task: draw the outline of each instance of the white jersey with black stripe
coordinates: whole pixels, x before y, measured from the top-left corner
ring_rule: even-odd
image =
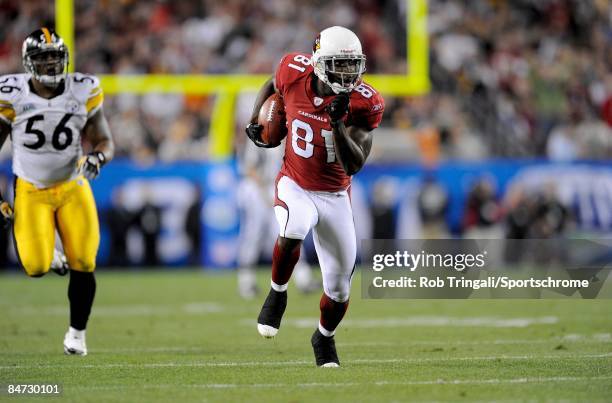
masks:
[[[42,98],[33,92],[29,83],[31,76],[26,74],[0,76],[0,118],[11,126],[13,174],[33,184],[40,189],[75,178],[77,174],[77,163],[82,154],[81,133],[88,119],[103,105],[103,94],[98,77],[77,73],[67,75],[63,92],[50,99]]]

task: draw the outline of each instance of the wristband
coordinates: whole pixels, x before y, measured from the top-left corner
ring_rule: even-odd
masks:
[[[106,163],[106,156],[100,151],[98,151],[93,153],[98,159],[101,167],[102,166]]]
[[[332,128],[337,128],[340,123],[344,123],[345,122],[341,119],[338,120],[334,121],[331,121],[330,123]]]

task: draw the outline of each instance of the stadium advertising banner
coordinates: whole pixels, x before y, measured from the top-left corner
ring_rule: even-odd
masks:
[[[378,237],[423,239],[430,231],[433,221],[437,226],[436,215],[424,212],[438,209],[444,231],[433,233],[444,237],[503,238],[507,236],[499,222],[467,228],[465,223],[469,208],[470,193],[483,181],[489,183],[499,208],[510,208],[503,203],[515,193],[540,195],[543,189],[549,192],[563,209],[575,231],[605,235],[612,230],[612,164],[587,162],[558,164],[541,161],[496,160],[476,163],[447,162],[434,169],[425,169],[421,166],[404,164],[394,165],[368,164],[353,183],[352,201],[359,240]],[[235,268],[240,212],[236,201],[237,173],[234,161],[208,163],[182,162],[144,166],[125,160],[118,160],[105,167],[107,173],[92,183],[101,221],[102,239],[99,256],[101,265],[201,265],[207,268]],[[10,166],[5,162],[0,172],[9,179]],[[446,201],[436,202],[436,196]],[[433,186],[438,192],[430,191]]]

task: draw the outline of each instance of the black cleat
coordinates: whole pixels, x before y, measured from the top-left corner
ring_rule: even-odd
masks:
[[[311,340],[317,367],[339,367],[340,365],[335,346],[334,336],[328,337],[324,336],[317,328],[313,334]]]
[[[69,269],[61,268],[57,268],[59,269],[52,268],[51,270],[56,274],[60,276],[66,276],[66,273],[67,275]]]
[[[264,338],[271,338],[275,336],[280,328],[281,320],[287,305],[287,292],[278,292],[271,288],[269,293],[261,309],[258,319],[258,331]]]

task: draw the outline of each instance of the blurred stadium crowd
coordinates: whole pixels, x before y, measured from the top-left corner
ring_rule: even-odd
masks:
[[[430,31],[432,35],[432,77],[437,93],[453,95],[485,140],[493,155],[547,155],[553,159],[568,160],[579,158],[605,158],[611,156],[612,96],[612,5],[606,1],[545,1],[527,0],[510,2],[481,0],[466,2],[431,2]]]
[[[492,156],[546,156],[556,160],[612,157],[612,5],[606,0],[488,0],[460,1],[430,0],[428,5],[433,93],[424,97],[388,98],[386,116],[374,158],[432,162],[447,158],[480,159]],[[76,70],[100,74],[271,73],[282,54],[288,51],[310,51],[313,38],[322,27],[336,24],[354,28],[363,43],[370,73],[403,73],[406,69],[406,0],[310,1],[295,3],[278,0],[256,1],[104,1],[76,0]],[[139,97],[124,95],[108,98],[107,108],[119,147],[119,154],[143,160],[206,159],[212,97],[154,95]],[[33,26],[52,22],[53,6],[47,1],[0,0],[0,73],[21,71],[20,43]]]
[[[481,160],[497,157],[545,157],[557,161],[612,159],[612,3],[606,0],[429,0],[430,64],[431,94],[415,97],[386,97],[385,118],[376,135],[371,160],[415,162],[431,167],[444,160]],[[133,74],[272,73],[280,57],[288,51],[310,52],[313,39],[321,28],[341,24],[354,30],[362,40],[370,74],[406,74],[406,0],[374,0],[340,1],[304,0],[297,3],[282,0],[114,1],[75,0],[76,70],[96,74]],[[454,233],[476,238],[544,238],[557,236],[572,227],[575,219],[567,200],[561,201],[560,190],[546,179],[527,189],[520,184],[502,193],[493,179],[485,175],[467,183],[461,222],[452,229],[447,221],[450,193],[432,177],[425,177],[410,191],[383,177],[373,185],[361,215],[361,238],[446,237]],[[105,106],[117,145],[118,156],[149,164],[157,161],[208,160],[208,133],[215,96],[152,94],[143,96],[119,95],[107,96]],[[45,0],[0,0],[0,74],[22,72],[20,48],[23,38],[39,25],[53,26],[53,2]],[[131,227],[143,233],[144,249],[155,248],[162,224],[151,228],[143,222],[162,222],[159,209],[145,202],[131,210],[119,211],[126,206],[114,201],[111,210],[103,214],[109,228],[115,264],[128,265],[125,235]],[[244,94],[236,104],[236,154],[241,154],[244,138],[242,129],[251,111],[253,94]],[[197,221],[201,200],[193,202],[185,230],[193,246],[200,243],[199,229],[187,227]],[[157,264],[157,251],[145,252],[149,265]],[[10,158],[9,146],[0,151],[0,161]],[[0,236],[0,253],[8,241]]]

